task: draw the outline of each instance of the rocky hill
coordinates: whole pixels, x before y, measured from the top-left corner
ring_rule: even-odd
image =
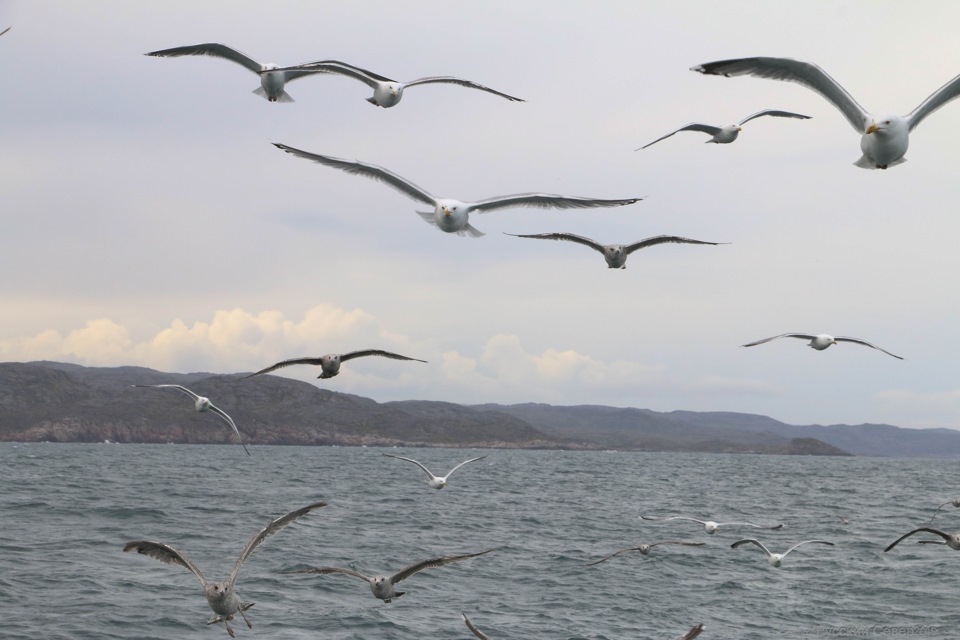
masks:
[[[905,429],[889,425],[789,425],[765,416],[728,412],[655,411],[594,405],[560,406],[533,403],[509,405],[489,404],[468,406],[445,402],[403,401],[380,403],[368,398],[326,390],[312,384],[269,375],[243,380],[243,374],[219,375],[206,373],[172,374],[139,367],[96,368],[55,362],[0,363],[0,441],[232,443],[236,440],[232,432],[216,415],[195,413],[189,399],[172,389],[133,388],[132,384],[181,384],[210,399],[233,417],[248,442],[262,444],[553,448],[826,455],[960,456],[960,432],[944,429]]]
[[[190,399],[175,389],[133,388],[134,384],[180,384],[210,399],[232,417],[248,442],[262,444],[409,446],[480,446],[577,448],[577,443],[545,435],[515,417],[441,403],[417,403],[411,412],[361,397],[321,389],[306,383],[269,375],[245,380],[240,375],[170,374],[137,367],[91,368],[59,363],[0,363],[0,440],[70,442],[235,443],[233,431],[215,414],[195,412]]]

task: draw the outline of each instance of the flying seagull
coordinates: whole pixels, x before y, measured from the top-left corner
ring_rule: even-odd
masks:
[[[341,363],[360,357],[371,356],[379,356],[399,360],[417,361],[425,363],[426,361],[421,360],[382,350],[368,349],[339,354],[329,354],[319,357],[306,357],[289,359],[277,363],[257,372],[244,376],[247,378],[271,372],[280,368],[298,364],[317,365],[321,366],[321,372],[318,378],[325,379],[338,375]]]
[[[326,506],[325,502],[317,502],[289,513],[272,521],[248,542],[242,551],[228,579],[224,582],[209,583],[201,572],[184,554],[170,546],[162,543],[149,541],[134,541],[126,543],[123,552],[136,552],[156,559],[164,563],[179,565],[189,570],[199,579],[210,607],[216,615],[209,620],[206,624],[224,623],[227,631],[232,638],[235,634],[229,623],[238,612],[248,627],[253,628],[251,623],[243,613],[255,603],[243,602],[234,590],[240,568],[244,562],[265,539],[312,510]]]
[[[587,564],[586,566],[591,566],[602,563],[615,557],[622,554],[633,551],[637,551],[644,555],[648,555],[654,546],[668,544],[690,546],[702,546],[706,543],[700,543],[681,541],[663,541],[650,544],[643,544],[633,547],[619,550],[596,561]]]
[[[948,505],[952,505],[954,507],[960,507],[960,498],[955,498],[946,502],[945,502],[939,506],[927,524],[933,521],[938,514],[940,510],[944,507]]]
[[[465,624],[471,632],[481,640],[490,640],[490,638],[482,632],[467,618],[465,614],[461,613],[461,616]],[[704,629],[704,625],[701,623],[693,627],[680,638],[680,640],[694,640]]]
[[[329,73],[343,75],[363,82],[374,90],[374,95],[365,100],[378,107],[389,108],[395,106],[402,99],[404,90],[409,87],[428,84],[453,84],[483,91],[496,95],[511,101],[524,102],[524,100],[495,90],[475,82],[452,76],[434,76],[421,78],[407,82],[399,82],[358,67],[340,61],[321,61],[277,69],[286,73]]]
[[[414,459],[386,453],[382,456],[400,459],[414,464],[420,467],[430,478],[428,485],[433,488],[438,490],[447,486],[449,476],[453,474],[459,468],[471,462],[483,459],[487,456],[476,457],[464,461],[455,466],[445,476],[435,476],[426,466]]]
[[[390,576],[367,576],[351,569],[330,567],[302,569],[290,571],[287,573],[302,573],[317,574],[340,573],[356,577],[366,581],[369,585],[374,596],[388,603],[393,599],[402,596],[405,592],[395,590],[394,585],[418,572],[428,568],[436,567],[489,553],[493,549],[482,552],[462,555],[440,557],[416,563],[409,566]]]
[[[281,69],[274,63],[261,64],[245,54],[226,45],[218,43],[203,43],[194,45],[184,46],[150,52],[144,55],[159,57],[177,57],[191,55],[200,55],[217,57],[232,61],[245,67],[259,76],[262,85],[252,92],[272,102],[294,102],[293,98],[285,91],[285,83],[312,74],[311,72],[293,67]]]
[[[701,123],[690,123],[647,144],[635,150],[641,150],[683,131],[696,131],[706,133],[712,137],[705,142],[709,143],[726,144],[734,142],[742,130],[743,125],[753,119],[763,116],[769,116],[800,119],[811,119],[809,116],[786,111],[767,109],[750,115],[736,124],[727,125],[719,127]]]
[[[416,212],[427,222],[445,232],[478,237],[484,234],[469,224],[470,212],[485,213],[493,210],[520,207],[551,209],[614,207],[635,203],[643,198],[610,200],[539,193],[527,193],[495,197],[473,202],[468,202],[447,198],[438,198],[411,182],[382,167],[357,161],[351,161],[307,152],[274,142],[276,147],[293,155],[344,171],[351,174],[359,175],[383,182],[419,202],[434,207],[433,212]]]
[[[720,527],[733,526],[744,526],[761,529],[769,529],[774,530],[783,528],[783,523],[772,525],[757,525],[752,523],[742,522],[734,522],[720,523],[712,521],[704,521],[693,518],[681,516],[659,517],[641,515],[640,517],[645,520],[659,521],[680,520],[687,520],[697,522],[703,525],[707,534],[713,534],[717,532]]]
[[[704,63],[690,69],[708,75],[736,76],[745,75],[797,83],[819,94],[837,108],[861,137],[861,150],[863,155],[853,164],[864,169],[884,169],[904,162],[909,142],[909,133],[925,118],[960,95],[960,75],[955,77],[927,98],[911,112],[904,116],[892,115],[875,116],[868,112],[839,84],[816,64],[787,58],[769,57],[753,57]]]
[[[205,412],[210,411],[219,416],[228,423],[236,434],[241,444],[248,455],[251,455],[244,443],[241,435],[236,425],[231,417],[225,412],[213,404],[208,398],[201,396],[186,388],[180,385],[173,384],[141,385],[137,384],[132,386],[144,388],[173,388],[180,391],[194,400],[196,412]]]
[[[808,346],[816,350],[821,351],[826,349],[830,346],[842,342],[850,342],[866,346],[880,351],[898,359],[904,360],[903,358],[861,339],[849,337],[834,337],[827,334],[816,334],[786,333],[742,345],[742,347],[751,347],[784,337],[796,338],[810,341]]]
[[[821,540],[809,540],[797,543],[781,554],[770,552],[762,543],[755,539],[751,538],[747,538],[734,542],[730,547],[735,549],[744,544],[749,543],[756,545],[766,554],[769,564],[775,567],[780,567],[784,557],[799,546],[810,543],[816,543],[834,546],[834,543]]]
[[[589,238],[570,233],[560,232],[558,233],[528,234],[507,234],[515,237],[551,240],[561,240],[573,242],[587,246],[603,254],[609,269],[626,269],[625,263],[628,256],[637,250],[656,245],[670,243],[715,245],[728,244],[695,240],[677,236],[663,235],[647,238],[628,245],[616,244],[601,244]]]
[[[918,542],[921,544],[944,544],[954,550],[960,550],[960,533],[948,534],[941,531],[926,527],[922,527],[913,530],[902,536],[885,548],[883,552],[888,552],[900,542],[906,538],[918,532],[926,532],[940,536],[944,540],[922,540]]]

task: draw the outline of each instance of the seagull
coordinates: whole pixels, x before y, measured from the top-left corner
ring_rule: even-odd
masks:
[[[504,234],[516,237],[550,240],[563,240],[578,243],[589,247],[603,254],[609,269],[626,269],[625,263],[628,256],[634,251],[659,244],[672,243],[713,245],[728,244],[695,240],[676,236],[663,235],[647,238],[628,245],[616,244],[601,244],[589,238],[570,233],[554,233],[532,234],[527,235],[519,234]]]
[[[909,133],[925,118],[960,95],[960,75],[955,77],[927,98],[911,112],[904,116],[892,115],[875,116],[869,113],[840,85],[817,65],[788,58],[766,57],[753,57],[712,62],[693,67],[690,69],[707,75],[737,76],[746,75],[798,83],[818,93],[837,108],[861,137],[861,150],[863,155],[853,164],[864,169],[886,169],[906,161],[905,155],[909,142]]]
[[[939,512],[944,506],[951,505],[955,507],[960,507],[960,498],[955,498],[940,505],[935,512],[927,524],[933,521]]]
[[[374,596],[388,603],[393,599],[402,596],[405,592],[395,590],[394,585],[422,570],[433,567],[439,567],[449,563],[459,561],[489,553],[493,549],[482,552],[462,555],[440,557],[415,563],[390,576],[367,576],[351,569],[330,567],[302,569],[290,571],[287,573],[302,573],[317,574],[340,573],[356,577],[368,582]]]
[[[226,45],[218,43],[203,43],[194,45],[184,46],[150,52],[143,55],[158,57],[176,57],[188,55],[203,55],[223,58],[241,65],[260,76],[261,86],[252,92],[272,102],[294,102],[293,98],[285,91],[285,83],[312,74],[308,71],[293,67],[281,69],[274,63],[263,64],[256,61],[245,54]]]
[[[176,564],[188,569],[199,579],[210,607],[216,615],[207,622],[208,625],[223,622],[229,635],[234,638],[234,632],[228,623],[238,612],[251,630],[253,626],[243,613],[255,603],[243,602],[234,590],[239,571],[243,563],[265,539],[312,510],[326,506],[325,502],[316,502],[275,519],[252,538],[242,551],[228,579],[224,582],[209,583],[198,568],[181,552],[163,543],[147,541],[134,541],[126,543],[123,549],[124,553],[134,551],[154,558],[166,564]]]
[[[786,333],[757,341],[742,345],[742,347],[749,347],[761,344],[777,339],[786,337],[810,340],[808,346],[816,350],[821,351],[826,349],[830,346],[842,342],[850,342],[866,346],[881,351],[886,354],[898,359],[903,360],[903,358],[861,339],[850,337],[834,337],[827,334],[816,334]]]
[[[647,144],[634,151],[644,149],[679,132],[686,131],[697,131],[705,133],[713,137],[706,143],[728,144],[735,141],[742,130],[742,125],[756,118],[763,116],[769,116],[800,119],[808,119],[812,117],[787,111],[767,109],[753,114],[737,123],[720,127],[699,123],[690,123]]]
[[[306,357],[290,359],[279,362],[255,373],[249,374],[243,378],[247,378],[271,372],[277,369],[292,365],[304,364],[321,366],[321,373],[317,378],[324,379],[331,378],[338,375],[341,363],[356,358],[368,356],[380,356],[392,359],[414,361],[426,363],[425,361],[378,349],[368,349],[355,351],[343,354],[329,354],[319,357]]]
[[[913,530],[902,536],[885,548],[884,552],[890,551],[894,547],[900,542],[906,538],[918,532],[925,532],[934,534],[940,536],[944,540],[922,540],[918,542],[921,544],[945,544],[950,548],[954,550],[960,550],[960,533],[953,534],[949,534],[930,528],[922,527]]]
[[[436,476],[421,463],[414,459],[390,454],[381,454],[386,457],[395,458],[410,462],[420,467],[430,478],[428,485],[433,488],[438,490],[443,488],[449,484],[447,480],[451,474],[461,467],[471,462],[483,459],[487,456],[476,457],[464,461],[454,467],[445,476]]]
[[[632,551],[637,551],[644,555],[648,555],[654,546],[666,544],[670,544],[690,546],[702,546],[706,543],[700,543],[680,541],[664,541],[650,544],[641,544],[635,547],[628,548],[619,550],[599,560],[587,564],[586,566],[591,566],[602,563],[624,553]]]
[[[676,520],[688,520],[697,522],[703,525],[707,534],[714,534],[723,526],[746,526],[761,529],[769,529],[773,530],[780,529],[785,525],[781,523],[774,525],[760,525],[744,522],[737,522],[719,523],[712,521],[704,521],[693,518],[681,516],[657,517],[641,515],[640,517],[645,520],[657,520],[661,521]]]
[[[797,543],[788,549],[782,554],[772,553],[761,543],[757,540],[752,538],[747,538],[734,542],[730,548],[737,548],[742,545],[747,543],[751,543],[757,546],[766,553],[769,564],[774,567],[780,567],[784,557],[799,546],[810,543],[816,543],[834,546],[834,543],[821,540],[809,540]]]
[[[465,614],[461,613],[461,616],[465,624],[471,632],[481,640],[489,640],[491,639],[473,625],[473,623],[467,618]],[[704,625],[701,623],[691,628],[680,640],[692,640],[698,636],[704,629]]]
[[[141,385],[132,385],[143,388],[147,387],[158,388],[175,388],[193,399],[195,403],[195,408],[197,412],[203,412],[210,411],[221,417],[232,427],[245,451],[249,457],[250,453],[243,442],[241,434],[233,420],[229,415],[219,408],[214,405],[208,398],[201,396],[186,388],[180,385],[173,384]]]
[[[413,183],[382,167],[357,161],[351,161],[307,152],[277,143],[272,143],[278,148],[291,154],[353,174],[359,175],[383,182],[417,201],[434,207],[433,212],[416,212],[427,222],[445,232],[478,237],[484,234],[469,224],[469,214],[473,212],[484,213],[492,210],[519,207],[554,209],[613,207],[635,203],[643,198],[610,200],[539,193],[527,193],[494,197],[474,202],[468,202],[447,198],[437,198]]]
[[[421,78],[407,82],[399,82],[358,67],[339,61],[321,61],[277,69],[285,73],[333,73],[353,78],[366,84],[374,90],[373,96],[365,99],[370,103],[378,107],[389,108],[395,106],[402,98],[404,90],[409,87],[427,84],[454,84],[487,92],[515,102],[524,102],[524,100],[495,90],[475,82],[452,76],[434,76]]]

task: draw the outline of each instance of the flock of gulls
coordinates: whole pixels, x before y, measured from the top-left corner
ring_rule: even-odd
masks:
[[[885,169],[904,162],[910,133],[922,120],[960,94],[960,75],[941,87],[907,115],[874,116],[861,107],[846,90],[816,65],[787,58],[756,57],[705,63],[691,69],[699,73],[729,77],[743,75],[798,83],[818,93],[840,111],[861,137],[861,157],[853,164],[867,169]],[[473,202],[438,197],[383,167],[309,152],[282,144],[275,144],[279,149],[303,159],[386,184],[433,210],[418,213],[424,220],[445,232],[476,237],[484,235],[470,224],[469,214],[519,207],[554,209],[613,207],[635,204],[643,198],[605,199],[536,193],[499,196]],[[253,92],[272,102],[292,102],[285,86],[291,81],[308,76],[335,74],[357,79],[374,90],[367,102],[387,109],[399,103],[406,88],[435,83],[450,84],[477,90],[519,103],[521,99],[466,79],[450,76],[430,76],[402,83],[340,61],[326,60],[285,67],[261,63],[221,43],[205,43],[154,51],[145,55],[160,57],[213,56],[237,63],[258,75],[261,85]],[[122,549],[186,568],[198,578],[214,616],[207,624],[223,623],[230,636],[236,635],[230,624],[238,614],[250,629],[252,625],[245,613],[254,603],[242,601],[235,588],[241,567],[265,539],[327,503],[316,502],[281,516],[264,527],[243,548],[227,580],[211,583],[184,553],[167,544],[146,540],[130,541]],[[340,573],[367,581],[375,598],[388,602],[405,594],[395,585],[423,570],[482,556],[496,549],[446,556],[416,562],[391,575],[370,576],[349,568],[325,567],[294,570],[289,573],[316,574]],[[569,241],[587,246],[603,254],[609,268],[624,269],[627,257],[636,250],[664,243],[723,244],[673,236],[657,236],[629,244],[601,244],[589,238],[569,233],[541,233],[516,237]],[[245,377],[250,378],[293,365],[321,366],[320,379],[336,377],[343,362],[369,355],[422,363],[426,361],[378,349],[283,360]],[[710,143],[727,144],[736,140],[745,123],[762,116],[799,119],[811,117],[793,112],[767,109],[753,114],[734,125],[718,127],[693,122],[644,145],[641,150],[685,130],[710,134]],[[941,504],[926,525],[910,530],[883,550],[887,552],[909,537],[922,533],[934,537],[918,540],[922,544],[940,544],[960,551],[960,533],[949,534],[929,526],[946,505],[960,506],[960,497]],[[820,351],[844,341],[872,348],[899,359],[903,358],[859,338],[799,333],[786,333],[742,345],[747,348],[782,338],[808,339],[810,347]],[[231,428],[247,454],[251,455],[233,418],[209,400],[178,384],[133,385],[133,386],[176,390],[193,400],[196,411],[215,413]],[[683,516],[640,516],[645,521],[690,521],[700,524],[709,536],[730,528],[780,530],[784,524],[760,525],[748,522],[720,522]],[[772,567],[780,567],[786,555],[804,545],[815,544],[833,546],[833,542],[817,539],[802,540],[781,553],[773,553],[757,538],[742,538],[729,545],[734,549],[747,545],[759,547]],[[658,546],[701,547],[706,543],[681,540],[665,540],[623,548],[588,564],[593,567],[634,550],[645,556]],[[382,454],[417,465],[429,477],[428,486],[437,490],[446,487],[451,475],[466,464],[486,458],[482,455],[459,463],[443,476],[434,475],[422,462],[401,456]],[[488,638],[462,613],[463,624],[478,638]],[[684,640],[691,640],[705,629],[700,623],[682,635]]]

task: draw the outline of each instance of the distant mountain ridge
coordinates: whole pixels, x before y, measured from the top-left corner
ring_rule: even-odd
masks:
[[[248,443],[273,444],[597,449],[826,455],[921,456],[960,456],[960,432],[944,429],[906,429],[888,425],[790,425],[762,415],[728,412],[656,411],[595,405],[561,406],[534,403],[463,405],[445,402],[409,400],[380,403],[368,398],[322,389],[312,384],[269,375],[244,380],[240,374],[224,375],[205,373],[172,374],[141,367],[86,367],[69,363],[37,362],[29,363],[0,363],[0,441],[234,443],[235,435],[217,415],[195,413],[189,399],[174,390],[132,388],[134,384],[180,384],[206,396],[233,417]]]

